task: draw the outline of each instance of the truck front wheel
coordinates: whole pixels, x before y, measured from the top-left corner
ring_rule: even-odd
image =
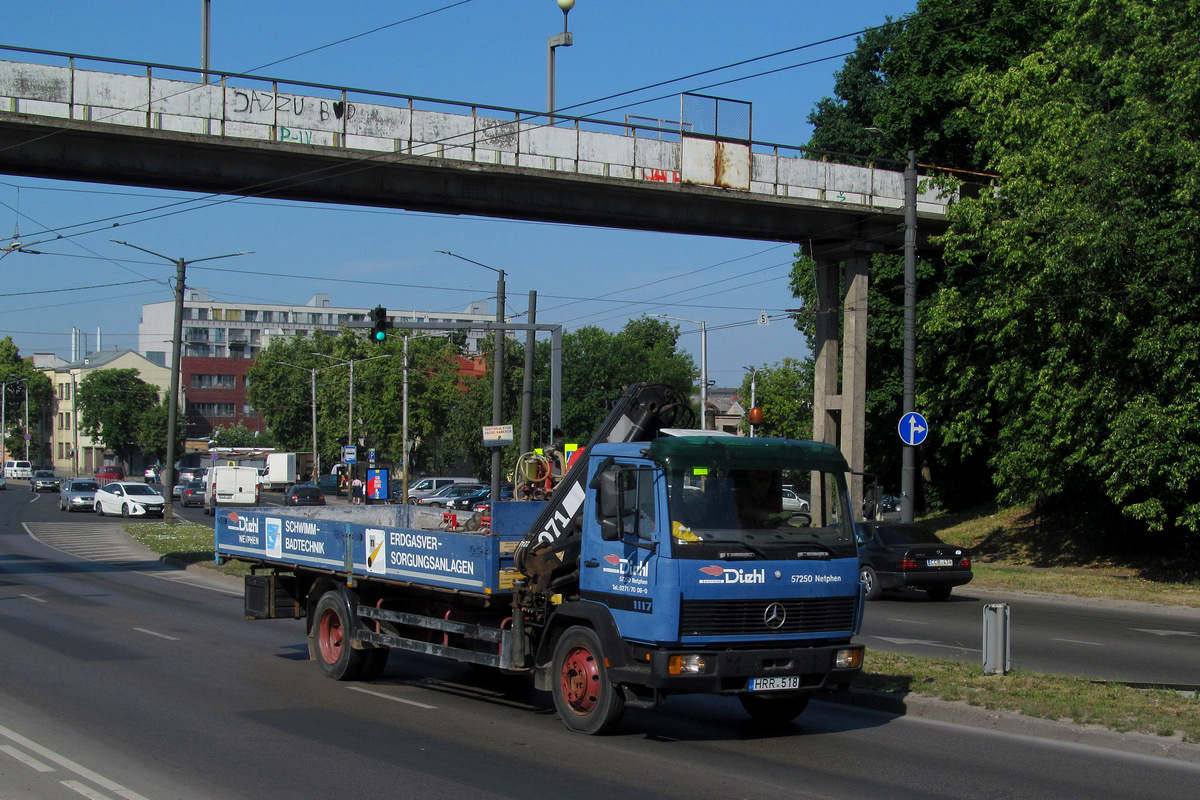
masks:
[[[314,620],[309,636],[309,648],[310,658],[318,662],[326,676],[335,680],[356,680],[362,672],[365,651],[352,649],[350,636],[351,624],[346,602],[337,591],[325,592],[318,603],[314,615]]]
[[[776,724],[789,722],[797,717],[806,709],[811,695],[807,693],[778,697],[767,694],[739,694],[739,699],[745,710],[753,719],[763,722]]]
[[[587,734],[601,734],[612,730],[620,720],[624,711],[624,697],[609,681],[599,638],[590,628],[572,627],[566,631],[555,647],[553,660],[552,689],[556,710],[564,723],[570,730]]]

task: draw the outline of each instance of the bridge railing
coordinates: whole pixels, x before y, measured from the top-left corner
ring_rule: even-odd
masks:
[[[267,141],[360,151],[365,159],[424,157],[552,171],[560,174],[722,188],[769,196],[893,211],[903,206],[903,179],[899,170],[835,162],[797,146],[695,135],[686,125],[663,125],[657,120],[610,121],[555,113],[553,125],[544,112],[220,71],[202,72],[193,68],[0,45],[0,55],[23,60],[0,60],[0,112],[226,138]],[[931,188],[918,194],[918,212],[941,217],[953,198]]]

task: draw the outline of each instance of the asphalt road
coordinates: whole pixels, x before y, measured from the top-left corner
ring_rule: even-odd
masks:
[[[568,733],[557,719],[546,695],[533,691],[528,680],[488,680],[463,665],[423,656],[394,653],[380,681],[364,684],[328,682],[306,658],[302,621],[244,621],[240,591],[213,577],[169,569],[119,533],[119,521],[59,513],[54,497],[11,490],[0,503],[0,799],[28,798],[290,800],[299,797],[486,798],[743,798],[1171,798],[1190,797],[1200,782],[1200,764],[961,724],[898,715],[818,701],[794,724],[772,730],[748,721],[735,699],[680,696],[656,711],[631,709],[614,737],[586,737]]]
[[[1186,686],[1200,685],[1200,610],[1158,607],[1149,604],[986,593],[967,586],[956,589],[949,602],[930,602],[922,592],[886,593],[884,599],[868,603],[860,640],[874,648],[916,655],[978,662],[982,660],[983,607],[991,602],[1009,605],[1011,660],[1014,668],[1124,682]]]

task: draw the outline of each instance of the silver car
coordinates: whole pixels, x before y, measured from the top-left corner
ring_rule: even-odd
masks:
[[[94,510],[94,497],[99,488],[95,480],[88,478],[74,478],[65,481],[60,491],[60,510],[66,511],[83,510]]]
[[[59,491],[60,487],[60,480],[52,470],[37,470],[33,472],[30,481],[30,487],[32,492],[52,491]]]

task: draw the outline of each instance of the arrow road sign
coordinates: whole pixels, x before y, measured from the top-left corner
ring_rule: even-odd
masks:
[[[925,419],[919,412],[908,412],[902,417],[898,426],[898,430],[900,437],[905,444],[912,446],[920,445],[926,438],[928,431],[928,425]]]

